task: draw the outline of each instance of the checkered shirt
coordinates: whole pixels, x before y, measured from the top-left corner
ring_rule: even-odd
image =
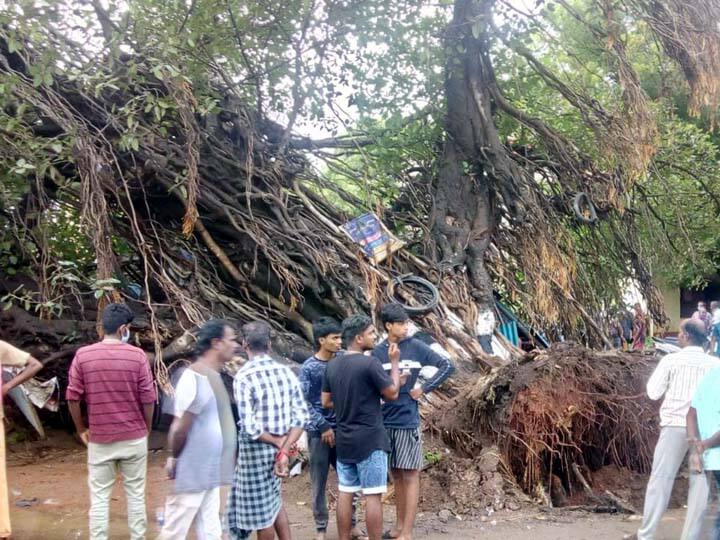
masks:
[[[289,368],[277,362],[267,355],[255,357],[244,365],[237,373],[234,380],[234,393],[238,408],[239,417],[238,426],[240,431],[245,433],[253,439],[258,439],[263,432],[284,437],[294,427],[304,427],[309,418],[308,408],[298,379]]]

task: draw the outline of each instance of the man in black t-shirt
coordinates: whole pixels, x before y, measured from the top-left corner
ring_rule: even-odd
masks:
[[[391,346],[388,353],[391,364],[390,376],[385,372],[377,358],[362,354],[373,349],[377,338],[376,331],[370,319],[363,315],[353,315],[342,323],[342,337],[347,350],[345,354],[329,362],[324,377],[321,398],[323,407],[335,409],[337,420],[335,439],[337,452],[338,496],[337,513],[339,540],[350,540],[353,493],[360,491],[366,496],[366,521],[369,540],[380,540],[382,533],[382,507],[381,496],[387,489],[387,482],[389,442],[384,427],[380,399],[391,401],[397,399],[400,387],[399,358],[400,354],[396,343]]]

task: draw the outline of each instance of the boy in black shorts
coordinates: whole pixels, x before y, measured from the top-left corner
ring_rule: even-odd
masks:
[[[384,403],[383,408],[384,423],[389,437],[391,450],[390,465],[395,490],[396,512],[396,525],[394,529],[385,533],[383,538],[397,538],[403,540],[410,540],[419,499],[419,473],[423,466],[423,457],[418,399],[424,394],[433,391],[452,374],[454,368],[449,359],[437,353],[419,339],[408,337],[409,315],[399,303],[391,303],[382,307],[380,314],[381,322],[389,337],[374,348],[373,355],[381,361],[385,370],[389,370],[391,366],[388,354],[390,347],[397,346],[400,351],[400,371],[408,377],[400,389],[398,400]],[[424,384],[416,386],[421,369],[426,366],[432,366],[437,368],[436,374]]]

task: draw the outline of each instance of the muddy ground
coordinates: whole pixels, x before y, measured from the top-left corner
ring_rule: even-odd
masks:
[[[88,497],[86,482],[85,451],[67,433],[53,432],[48,440],[10,445],[8,449],[8,479],[14,536],[15,540],[73,540],[87,538],[87,519]],[[638,525],[637,517],[556,510],[542,512],[538,507],[526,505],[518,510],[503,510],[487,515],[460,519],[438,508],[430,496],[431,482],[426,482],[415,537],[436,540],[467,540],[476,538],[506,540],[526,540],[530,534],[533,540],[569,539],[618,540],[635,531]],[[306,473],[285,483],[285,499],[296,540],[312,539],[314,531],[309,495],[309,478]],[[154,538],[157,532],[156,511],[162,508],[168,484],[163,476],[162,467],[167,454],[160,449],[151,452],[149,460],[147,503],[150,524],[148,538]],[[124,496],[119,484],[114,491],[111,510],[111,539],[126,539]],[[667,513],[657,540],[679,539],[684,511],[678,509]],[[150,447],[161,447],[165,434],[153,434]],[[385,519],[389,527],[393,517],[393,506],[385,505]],[[329,539],[336,538],[334,527],[329,530]]]

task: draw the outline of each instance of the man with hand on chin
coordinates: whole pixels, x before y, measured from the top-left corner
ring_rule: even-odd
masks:
[[[66,396],[74,424],[81,439],[88,447],[88,467],[91,504],[90,511],[90,540],[106,540],[108,536],[110,498],[118,470],[122,473],[128,508],[128,523],[131,540],[145,539],[147,524],[145,505],[145,492],[147,460],[147,439],[151,426],[156,397],[149,361],[143,350],[129,344],[130,328],[134,315],[127,305],[114,302],[105,308],[102,315],[103,341],[78,349],[70,368]],[[86,401],[89,422],[87,428],[83,419],[80,406],[80,400]]]
[[[382,407],[385,427],[390,440],[390,466],[395,490],[396,512],[396,524],[394,530],[384,532],[383,537],[410,540],[418,507],[420,483],[419,473],[423,466],[422,442],[418,401],[422,395],[435,390],[452,374],[454,368],[448,358],[436,352],[420,340],[408,336],[409,317],[403,306],[397,303],[389,303],[381,308],[380,319],[388,338],[375,347],[373,355],[381,361],[385,370],[390,370],[389,349],[396,345],[400,352],[400,370],[408,377],[400,389],[398,400],[384,403]],[[421,369],[427,365],[437,368],[435,375],[422,385],[416,385]]]

